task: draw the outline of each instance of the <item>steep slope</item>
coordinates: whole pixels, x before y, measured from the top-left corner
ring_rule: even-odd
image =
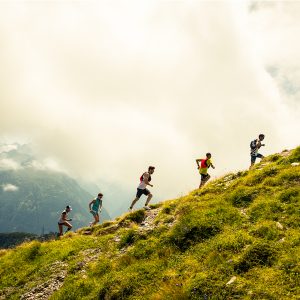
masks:
[[[77,233],[71,233],[58,240],[43,243],[37,242],[25,243],[14,250],[1,250],[0,255],[0,286],[2,299],[178,299],[299,299],[300,217],[300,147],[292,151],[270,156],[251,170],[230,174],[210,183],[201,190],[196,190],[184,197],[153,206],[151,211],[139,210],[93,228],[83,228]]]

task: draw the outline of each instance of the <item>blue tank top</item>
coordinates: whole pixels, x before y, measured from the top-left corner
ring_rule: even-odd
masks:
[[[98,212],[100,204],[102,207],[102,199],[99,199],[98,196],[95,200],[95,201],[92,206],[92,210],[96,212]]]

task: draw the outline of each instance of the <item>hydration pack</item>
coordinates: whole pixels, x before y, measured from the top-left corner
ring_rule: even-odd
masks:
[[[202,159],[201,162],[200,167],[203,168],[207,168],[208,167],[207,162],[208,158],[204,159]]]
[[[143,173],[140,178],[140,182],[144,181],[143,180],[143,177],[145,173]],[[151,180],[151,176],[149,173],[148,182],[152,181]]]
[[[254,140],[250,142],[250,146],[251,150],[257,149],[256,148],[256,146],[257,140]]]

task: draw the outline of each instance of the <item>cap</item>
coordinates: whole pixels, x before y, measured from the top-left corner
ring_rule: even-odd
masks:
[[[71,206],[67,205],[66,208],[70,210],[71,212],[72,210]]]

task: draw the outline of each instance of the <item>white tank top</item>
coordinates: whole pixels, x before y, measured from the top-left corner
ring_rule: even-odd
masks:
[[[143,175],[143,179],[138,186],[138,189],[146,189],[147,185],[144,180],[150,176],[148,172],[145,172]]]

